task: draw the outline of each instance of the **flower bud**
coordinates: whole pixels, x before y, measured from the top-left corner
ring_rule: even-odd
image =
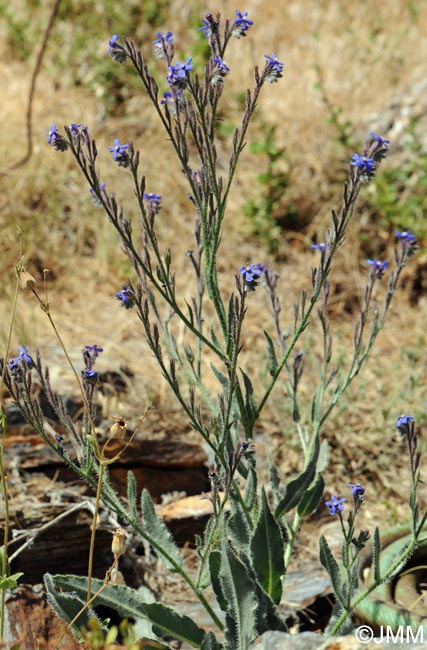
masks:
[[[113,534],[112,547],[112,552],[116,561],[126,552],[126,540],[124,531],[122,528],[118,528]]]

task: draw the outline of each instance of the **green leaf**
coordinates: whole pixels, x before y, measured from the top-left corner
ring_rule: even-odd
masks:
[[[275,518],[279,520],[280,518],[298,504],[311,484],[315,476],[317,463],[319,454],[319,439],[317,435],[312,455],[303,472],[295,479],[290,482],[286,487],[286,491],[284,496],[280,501],[275,512]]]
[[[129,507],[129,512],[132,519],[136,519],[137,515],[137,485],[134,473],[130,470],[127,475],[127,495]]]
[[[271,376],[275,376],[278,366],[274,343],[269,333],[265,330],[263,331],[267,341],[267,348],[269,363],[269,373]]]
[[[213,363],[210,364],[210,365],[213,372],[216,378],[219,382],[221,385],[224,392],[224,395],[227,396],[229,391],[229,381],[227,377],[219,371]]]
[[[243,378],[245,389],[245,410],[247,419],[251,422],[255,422],[258,417],[258,411],[256,403],[254,397],[254,393],[252,384],[248,376],[244,371],[240,369]]]
[[[316,468],[316,472],[319,473],[323,472],[328,466],[329,462],[329,449],[327,440],[325,438],[320,445],[319,455]]]
[[[121,618],[137,619],[145,617],[144,608],[146,604],[154,601],[154,597],[150,590],[145,587],[138,590],[122,585],[109,584],[93,602],[91,607],[96,607],[102,605],[110,608],[117,612]],[[84,576],[58,574],[54,575],[46,574],[44,578],[49,580],[49,584],[53,586],[55,590],[60,590],[64,593],[71,592],[75,592],[77,597],[84,601],[86,600],[88,579]],[[91,584],[91,592],[93,596],[104,584],[103,580],[93,578]]]
[[[213,632],[209,630],[206,634],[200,647],[200,650],[222,650],[223,646],[217,640]]]
[[[222,589],[220,578],[221,558],[221,553],[218,549],[209,553],[209,565],[212,587],[215,593],[218,604],[222,611],[227,611],[228,605],[227,599],[225,598],[224,593]]]
[[[251,530],[241,505],[237,499],[231,498],[230,501],[231,513],[227,521],[227,530],[228,536],[236,548],[242,549],[249,552],[249,548],[251,536]]]
[[[168,607],[159,603],[153,603],[144,605],[144,609],[153,626],[153,630],[159,637],[170,636],[175,639],[188,643],[194,647],[199,648],[205,636],[205,631],[198,627],[191,618],[177,613]]]
[[[226,648],[232,650],[247,650],[256,635],[255,616],[258,604],[256,596],[256,582],[250,577],[246,567],[237,556],[228,542],[224,540],[222,544],[220,578],[222,590],[228,603],[228,608],[226,616],[225,641]]]
[[[69,593],[60,591],[55,584],[52,576],[48,573],[44,575],[44,581],[47,597],[47,601],[57,616],[68,624],[74,619],[85,606],[85,600]],[[79,628],[88,627],[89,619],[94,619],[99,620],[92,608],[90,607],[84,610],[77,619],[71,628],[76,639],[83,640]]]
[[[22,572],[17,572],[17,573],[9,575],[10,576],[0,577],[0,591],[5,591],[9,589],[13,589],[17,587],[17,582],[22,575],[23,577],[24,573]]]
[[[297,509],[299,516],[305,516],[310,515],[316,511],[323,496],[325,484],[322,476],[319,472],[312,487],[308,489],[302,497]]]
[[[179,550],[172,538],[171,534],[163,521],[156,515],[153,503],[148,491],[145,488],[142,493],[141,500],[142,517],[144,525],[155,545],[153,545],[159,555],[167,567],[174,571],[182,567],[182,558]]]
[[[254,506],[256,502],[257,494],[257,481],[258,477],[257,475],[255,463],[251,462],[248,467],[248,474],[246,480],[244,497],[244,501],[247,508],[251,511]]]
[[[342,603],[343,599],[342,593],[341,578],[340,570],[338,564],[335,559],[325,538],[322,534],[319,541],[320,552],[319,556],[321,564],[326,570],[330,577],[334,592],[338,600]]]
[[[253,562],[253,566],[259,581],[264,590],[277,605],[280,601],[282,592],[282,583],[281,579],[285,572],[284,559],[284,544],[281,532],[276,520],[270,510],[264,486],[261,493],[261,506],[256,526],[251,539],[251,553]]]
[[[379,584],[381,579],[380,560],[380,553],[381,547],[379,527],[375,527],[373,542],[373,548],[372,563],[374,570],[374,581]]]

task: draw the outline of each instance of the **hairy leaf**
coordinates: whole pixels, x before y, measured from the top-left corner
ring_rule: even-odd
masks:
[[[127,495],[129,507],[129,511],[130,515],[135,520],[137,516],[137,486],[135,476],[133,472],[129,471],[127,475]]]
[[[54,577],[47,573],[44,576],[44,583],[48,602],[51,607],[57,616],[66,623],[69,624],[85,606],[85,599],[81,598],[76,595],[70,593],[64,592],[57,588],[54,581]],[[80,615],[71,627],[73,633],[77,640],[83,640],[79,628],[87,627],[90,619],[94,619],[99,620],[92,608],[88,606]]]
[[[148,491],[144,489],[141,498],[141,505],[143,522],[150,536],[156,544],[155,549],[167,567],[174,570],[182,566],[182,558],[179,550],[172,538],[171,534],[163,521],[155,514],[154,506]]]
[[[319,473],[316,478],[314,483],[312,487],[307,490],[302,497],[297,509],[300,516],[306,516],[314,513],[317,509],[321,500],[322,500],[325,484],[322,475]]]
[[[269,373],[271,376],[275,376],[277,370],[278,364],[275,349],[274,343],[269,333],[265,330],[263,331],[267,341],[267,348],[269,363]]]
[[[338,564],[335,559],[325,538],[322,534],[319,541],[320,553],[320,561],[326,570],[330,577],[334,592],[338,600],[341,602],[343,601],[342,587],[340,571]]]
[[[225,640],[227,650],[246,650],[256,635],[255,616],[257,608],[256,583],[249,575],[247,568],[240,560],[227,541],[222,544],[220,579],[223,592],[228,603],[226,618]]]
[[[319,439],[317,436],[316,438],[313,451],[311,457],[302,473],[295,479],[290,482],[286,487],[285,495],[281,500],[276,508],[275,515],[276,519],[280,519],[285,514],[294,507],[297,506],[307,489],[311,484],[314,478],[319,454]]]
[[[199,648],[204,638],[206,633],[194,623],[192,619],[187,616],[180,615],[168,607],[159,603],[153,603],[144,605],[144,609],[153,626],[153,631],[160,637],[169,636],[189,644],[194,647]]]
[[[285,570],[284,563],[284,544],[281,532],[276,520],[270,510],[264,486],[261,493],[261,506],[256,527],[253,533],[251,541],[251,553],[253,562],[253,566],[259,581],[264,590],[272,599],[277,605],[280,601],[282,592],[282,585],[281,578],[284,574]]]

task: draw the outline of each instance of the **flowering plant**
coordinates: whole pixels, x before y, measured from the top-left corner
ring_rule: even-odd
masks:
[[[283,77],[284,65],[275,54],[266,54],[263,69],[255,67],[253,89],[248,90],[240,127],[235,129],[230,145],[229,164],[225,172],[220,171],[216,146],[218,114],[223,87],[232,70],[223,59],[231,37],[245,38],[254,22],[238,9],[234,22],[207,13],[201,30],[208,40],[212,58],[198,71],[189,56],[184,62],[176,61],[173,32],[157,33],[152,52],[162,63],[169,90],[160,98],[158,84],[144,56],[132,40],[114,35],[109,42],[108,53],[117,63],[131,62],[179,160],[194,211],[194,246],[188,252],[194,274],[194,292],[190,303],[181,298],[176,286],[172,249],[161,250],[157,233],[162,197],[146,190],[139,151],[131,140],[122,144],[117,137],[109,150],[114,163],[132,178],[140,223],[127,216],[114,193],[107,189],[98,172],[98,149],[88,127],[73,123],[62,133],[52,124],[47,143],[60,152],[70,151],[85,178],[95,204],[103,209],[119,236],[135,273],[114,295],[124,309],[136,311],[150,349],[185,416],[209,448],[212,460],[209,473],[213,514],[202,537],[196,538],[198,563],[195,574],[186,567],[182,555],[163,522],[157,517],[148,491],[143,492],[139,509],[135,477],[129,472],[127,503],[119,499],[108,480],[107,461],[92,419],[98,374],[93,365],[102,349],[95,345],[84,348],[81,378],[86,414],[78,429],[67,415],[60,397],[52,390],[40,357],[33,361],[25,347],[9,365],[8,387],[27,420],[75,472],[97,490],[97,496],[121,519],[120,537],[116,531],[115,564],[125,551],[124,539],[129,530],[143,538],[172,571],[178,573],[208,613],[216,630],[207,632],[190,619],[160,603],[153,603],[127,587],[100,581],[80,576],[45,576],[49,602],[77,635],[98,606],[108,602],[121,616],[145,622],[144,638],[156,639],[158,648],[166,648],[169,636],[206,650],[246,650],[257,636],[268,630],[287,630],[279,608],[284,582],[302,520],[316,511],[323,497],[324,483],[322,474],[327,462],[326,442],[321,440],[321,429],[343,394],[361,370],[384,323],[402,271],[417,242],[407,233],[397,233],[398,245],[382,305],[376,304],[375,289],[389,267],[386,261],[371,260],[348,367],[340,372],[332,366],[332,343],[328,313],[330,281],[336,254],[343,244],[362,185],[372,180],[389,145],[386,139],[371,133],[360,155],[355,153],[349,165],[340,208],[331,212],[333,218],[324,243],[313,244],[317,260],[311,273],[310,286],[296,304],[288,338],[284,336],[277,275],[266,263],[244,263],[229,272],[235,275],[235,292],[225,296],[218,267],[218,255],[224,231],[228,200],[253,115],[266,82],[275,83]],[[299,440],[302,460],[300,473],[284,486],[273,466],[269,486],[259,485],[254,432],[275,387],[283,376],[292,406],[292,424]],[[244,364],[243,336],[246,310],[252,309],[262,287],[267,293],[271,307],[271,323],[264,328],[269,378],[258,395]],[[317,314],[321,325],[323,351],[309,413],[302,413],[299,389],[304,370],[304,353],[298,349],[302,335]],[[79,447],[77,461],[64,452],[62,440],[51,441],[31,389],[31,376],[35,374],[64,427]],[[350,615],[357,581],[351,573],[343,622]],[[219,387],[216,396],[208,387],[204,358],[208,359]],[[334,496],[326,503],[331,514],[342,514],[345,499]],[[336,576],[325,543],[321,549],[321,561]],[[178,320],[185,332],[184,343],[179,342],[173,325]],[[351,483],[353,499],[360,501],[362,487]],[[207,593],[211,585],[218,607]],[[135,234],[140,226],[143,239]]]

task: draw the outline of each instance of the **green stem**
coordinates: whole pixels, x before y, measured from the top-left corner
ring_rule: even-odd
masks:
[[[105,468],[104,461],[103,452],[100,460],[98,480],[93,518],[89,551],[88,568],[88,580],[87,601],[89,602],[91,595],[91,587],[93,568],[93,563],[95,544],[97,523],[102,492],[102,488]]]

